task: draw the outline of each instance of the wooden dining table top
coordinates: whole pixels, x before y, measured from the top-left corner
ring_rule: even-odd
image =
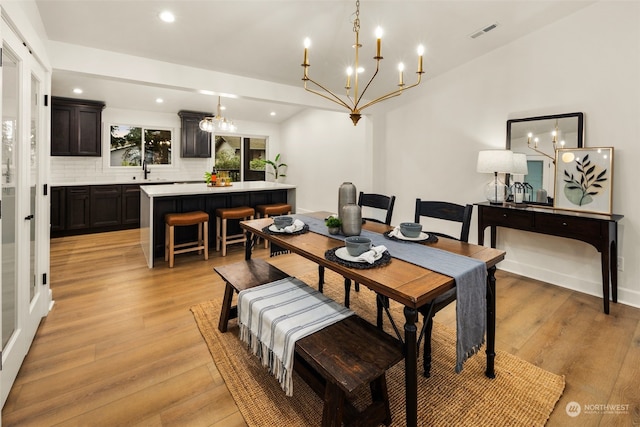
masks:
[[[313,232],[301,234],[275,234],[264,232],[263,228],[270,226],[273,222],[272,218],[241,221],[241,227],[280,246],[334,271],[408,307],[418,308],[455,286],[454,278],[393,257],[389,264],[368,269],[351,268],[325,258],[325,251],[344,246],[344,241]],[[428,244],[429,246],[484,262],[489,269],[505,258],[505,251],[458,241],[453,239],[439,237],[437,242]],[[367,220],[363,225],[363,229],[373,232],[383,233],[393,229],[393,227]],[[300,214],[317,218],[325,218],[329,212],[313,212],[313,213]]]

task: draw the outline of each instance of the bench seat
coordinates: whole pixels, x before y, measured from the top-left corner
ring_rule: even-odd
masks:
[[[261,259],[253,259],[215,267],[214,269],[226,283],[218,329],[223,333],[227,331],[229,320],[237,318],[237,306],[232,305],[233,294],[248,289],[268,283],[289,277],[289,275]]]
[[[403,359],[402,346],[398,340],[354,314],[314,333],[296,341],[294,369],[324,401],[322,425],[338,427],[344,425],[363,426],[384,424],[388,426],[391,422],[391,417],[385,373],[389,368]],[[233,293],[289,277],[290,276],[259,258],[217,267],[213,269],[226,281],[225,294],[218,328],[222,332],[226,332],[229,320],[237,317],[237,307],[232,305]],[[369,385],[372,402],[360,412],[348,399],[358,388]]]

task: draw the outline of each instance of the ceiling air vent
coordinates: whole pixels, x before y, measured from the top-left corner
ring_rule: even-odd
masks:
[[[493,23],[480,29],[470,34],[470,38],[474,39],[494,29],[498,26],[498,23]]]

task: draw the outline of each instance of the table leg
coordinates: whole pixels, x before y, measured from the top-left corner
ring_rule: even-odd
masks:
[[[611,248],[610,262],[611,280],[611,298],[614,303],[617,303],[617,273],[618,269],[617,258],[617,242],[613,241],[610,246]]]
[[[406,322],[404,327],[405,333],[405,382],[406,404],[406,425],[409,427],[417,426],[417,353],[416,330],[417,310],[413,308],[405,306],[404,311]]]
[[[245,253],[245,260],[250,260],[252,255],[252,250],[253,246],[257,243],[258,236],[248,231],[246,231]]]
[[[603,297],[604,313],[609,315],[610,282],[609,280],[611,271],[611,267],[610,263],[611,261],[610,247],[608,246],[602,250],[601,255],[602,286],[603,290]]]
[[[487,308],[486,306],[487,316],[486,320],[487,324],[487,345],[486,347],[487,363],[485,375],[490,378],[495,378],[494,362],[495,360],[495,344],[496,322],[496,290],[495,285],[496,281],[495,276],[496,267],[494,266],[488,269],[487,274]]]

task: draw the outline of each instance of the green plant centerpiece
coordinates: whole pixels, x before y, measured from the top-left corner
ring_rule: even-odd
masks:
[[[281,154],[277,154],[274,160],[264,160],[264,164],[265,163],[270,166],[272,170],[269,170],[268,173],[274,176],[275,180],[277,181],[279,177],[286,177],[286,175],[279,170],[282,168],[286,168],[288,164],[282,163],[280,163]]]
[[[212,181],[212,173],[210,172],[205,172],[204,174],[204,178],[207,185],[209,186],[213,186],[214,183]]]
[[[338,234],[342,225],[342,221],[337,217],[331,216],[325,220],[325,223],[327,227],[330,234]]]

